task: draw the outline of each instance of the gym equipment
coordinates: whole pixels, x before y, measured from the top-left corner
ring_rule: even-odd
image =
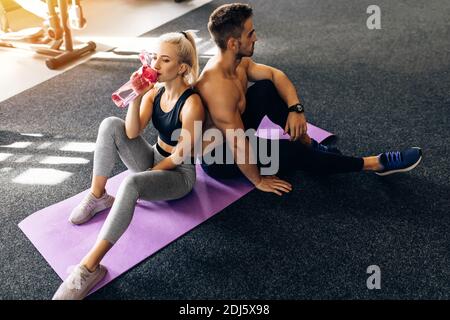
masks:
[[[137,264],[161,249],[242,197],[254,188],[252,184],[244,178],[223,180],[217,180],[210,177],[203,171],[200,165],[196,165],[197,181],[191,193],[180,199],[169,201],[148,202],[139,200],[131,223],[127,230],[101,262],[108,270],[106,277],[93,289],[91,293],[102,287]],[[110,209],[98,214],[86,224],[75,226],[68,222],[68,218],[72,209],[91,191],[87,190],[70,198],[34,213],[18,224],[21,229],[60,277],[64,280],[69,274],[71,266],[77,265],[95,243],[98,234]],[[130,174],[128,170],[108,180],[107,187],[109,194],[115,195],[123,179]],[[314,131],[308,132],[311,137],[321,142],[323,137],[329,137],[333,134],[316,127]],[[282,129],[268,120],[260,125],[259,129]]]
[[[48,25],[45,32],[43,28],[32,28],[26,29],[16,32],[9,32],[0,34],[0,46],[25,49],[26,46],[14,44],[15,41],[31,43],[28,48],[40,54],[52,56],[46,60],[46,64],[49,69],[56,69],[70,62],[79,58],[89,52],[95,51],[97,45],[90,40],[86,45],[76,49],[73,48],[73,44],[70,26],[75,29],[83,29],[86,25],[86,20],[83,15],[80,0],[72,0],[72,4],[69,11],[67,0],[46,0],[48,17]]]

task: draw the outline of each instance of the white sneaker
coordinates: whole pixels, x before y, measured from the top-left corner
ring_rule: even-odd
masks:
[[[107,194],[106,190],[105,193],[100,198],[96,198],[91,192],[86,196],[78,206],[73,209],[69,218],[69,222],[76,225],[84,223],[88,221],[97,213],[108,208],[112,207],[115,198]]]
[[[107,272],[107,269],[100,264],[94,272],[90,272],[84,265],[77,265],[73,270],[68,277],[60,286],[54,295],[52,300],[80,300],[84,299],[91,289],[103,279]]]

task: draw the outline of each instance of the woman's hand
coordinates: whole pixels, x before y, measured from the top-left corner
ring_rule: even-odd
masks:
[[[146,93],[148,91],[153,88],[154,84],[145,80],[141,75],[141,74],[140,70],[138,70],[133,73],[130,78],[131,84],[133,89],[138,95],[142,95]]]

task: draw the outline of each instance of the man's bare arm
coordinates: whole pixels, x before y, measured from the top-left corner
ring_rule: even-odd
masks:
[[[254,63],[250,58],[245,58],[241,61],[246,70],[247,76],[250,81],[266,80],[270,80],[272,81],[281,97],[288,107],[296,104],[300,102],[297,93],[296,88],[286,75],[280,70],[266,65]],[[310,144],[310,139],[307,133],[306,119],[304,113],[300,113],[290,112],[284,130],[285,132],[290,134],[292,140],[300,139],[303,143]]]
[[[225,136],[229,145],[234,145],[234,156],[236,163],[241,171],[255,186],[258,189],[265,192],[272,192],[280,196],[284,192],[286,193],[292,190],[291,184],[274,176],[260,176],[258,166],[250,161],[250,155],[254,154],[251,145],[244,133],[244,128],[240,114],[237,105],[239,97],[233,85],[223,83],[223,81],[212,81],[204,82],[197,86],[204,100],[208,106],[209,111],[213,121],[217,127]],[[245,143],[234,143],[234,141],[228,141],[226,133],[226,129],[239,130],[243,134],[236,134],[238,140],[240,139]],[[240,163],[235,159],[244,154],[245,163]],[[234,140],[234,134],[232,139]]]
[[[208,107],[209,112],[215,125],[222,133],[226,139],[229,139],[226,134],[227,130],[239,130],[245,131],[237,105],[239,97],[233,85],[222,82],[218,82],[210,80],[206,83],[200,84],[198,87],[202,96]],[[234,158],[239,168],[246,177],[256,186],[261,180],[257,165],[250,163],[251,146],[245,134],[241,135],[239,133],[237,143],[231,140],[226,142],[231,146],[234,146]],[[237,163],[237,154],[244,155],[245,163]]]
[[[262,64],[255,63],[252,59],[248,58],[243,58],[243,62],[247,72],[247,76],[250,81],[271,80],[274,84],[283,100],[289,106],[293,105],[300,102],[300,100],[297,94],[297,91],[295,87],[284,72],[280,70],[273,67]]]

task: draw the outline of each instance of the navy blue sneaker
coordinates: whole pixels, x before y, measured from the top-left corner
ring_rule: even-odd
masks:
[[[409,171],[416,167],[420,162],[422,158],[422,152],[420,148],[416,147],[413,147],[402,151],[386,152],[379,155],[380,162],[383,167],[383,170],[374,172],[378,175],[383,176],[399,172],[404,172]]]
[[[340,150],[335,147],[331,146],[327,146],[323,144],[319,143],[315,140],[311,138],[311,147],[314,149],[324,152],[333,153],[341,155],[342,154]]]

